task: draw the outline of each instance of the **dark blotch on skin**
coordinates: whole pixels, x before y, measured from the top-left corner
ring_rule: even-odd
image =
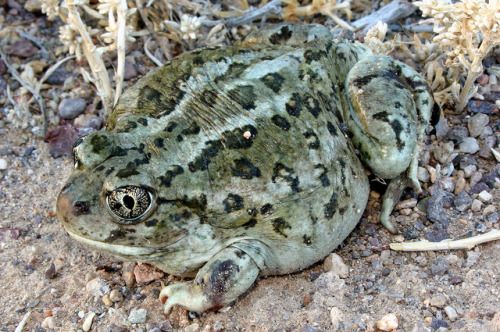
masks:
[[[155,110],[155,112],[150,114],[158,118],[165,115],[170,114],[175,108],[178,103],[183,97],[184,93],[181,89],[170,89],[171,95],[167,96],[163,95],[161,92],[150,86],[145,86],[140,89],[138,94],[139,98],[137,102],[137,108],[147,110]],[[184,80],[182,79],[178,82],[174,82],[174,86],[178,85]]]
[[[159,148],[163,148],[164,146],[164,142],[163,138],[159,137],[158,137],[154,139],[153,142],[154,145]]]
[[[248,229],[254,227],[257,223],[257,219],[253,218],[252,217],[249,221],[242,225],[243,228]]]
[[[387,111],[381,111],[383,112],[379,112],[373,115],[372,118],[378,120],[385,122],[389,122],[388,115],[389,117],[389,115]]]
[[[131,176],[140,174],[139,171],[138,172],[136,168],[126,168],[121,170],[116,173],[116,177],[123,179]]]
[[[219,307],[224,295],[227,291],[231,285],[231,280],[235,274],[239,272],[239,266],[231,260],[227,260],[220,262],[215,262],[212,267],[210,278],[208,285],[208,287],[205,291],[209,299],[215,307]]]
[[[299,116],[302,108],[302,99],[299,93],[293,93],[290,99],[287,103],[286,105],[286,109],[289,115],[297,117]]]
[[[160,181],[160,185],[163,186],[170,187],[173,180],[176,176],[184,173],[184,172],[183,168],[177,165],[174,165],[172,170],[168,170],[165,174],[165,175],[159,177],[158,180]]]
[[[270,43],[273,44],[283,44],[287,42],[291,37],[292,35],[292,31],[286,26],[285,26],[281,28],[279,32],[272,34],[269,38]]]
[[[338,132],[335,126],[329,121],[327,123],[327,128],[331,135],[334,136],[338,136]]]
[[[195,135],[199,133],[200,132],[200,128],[198,124],[196,122],[192,122],[188,128],[182,130],[182,134],[185,135]]]
[[[273,123],[281,129],[285,131],[288,131],[290,128],[290,123],[283,117],[279,115],[274,115],[271,119]]]
[[[287,229],[291,229],[292,228],[291,225],[282,218],[275,218],[277,219],[273,219],[272,222],[273,228],[275,232],[287,238],[287,235],[283,232]]]
[[[312,244],[312,242],[311,237],[304,234],[303,236],[303,240],[304,244],[308,245],[308,246]]]
[[[87,202],[83,201],[78,201],[74,203],[73,209],[73,213],[75,216],[86,215],[90,214],[91,210],[90,212],[89,204]]]
[[[170,122],[165,129],[168,132],[172,132],[178,125],[178,124],[174,122]]]
[[[107,136],[97,134],[99,135],[93,135],[90,139],[90,145],[92,146],[92,150],[91,151],[96,154],[101,154],[106,151],[109,145],[112,144],[110,140]]]
[[[108,176],[114,171],[114,167],[112,167],[106,171],[105,174],[107,176]]]
[[[242,197],[236,194],[228,194],[227,198],[223,201],[224,207],[225,212],[229,213],[235,211],[240,210],[244,208],[244,201]]]
[[[261,209],[260,211],[262,215],[266,216],[267,215],[272,215],[274,213],[273,206],[270,204],[265,204]]]
[[[146,118],[140,118],[139,117],[138,122],[144,126],[147,126],[148,124],[148,122]]]
[[[307,131],[309,132],[304,133],[304,137],[308,140],[310,149],[318,149],[320,145],[319,139],[318,138],[316,134],[311,130]]]
[[[284,165],[280,163],[276,163],[274,169],[273,167],[273,171],[272,182],[275,183],[277,178],[282,178],[287,182],[288,182],[291,188],[294,192],[300,192],[298,176],[293,177],[294,171],[292,168],[287,167]]]
[[[328,178],[327,174],[328,170],[323,164],[318,164],[313,167],[316,169],[320,169],[323,171],[319,178],[323,187],[327,187],[331,184],[329,179]]]
[[[105,243],[112,243],[117,240],[126,238],[127,233],[128,232],[123,229],[118,229],[111,231],[110,236],[103,241]]]
[[[284,77],[277,73],[270,73],[261,78],[261,81],[269,88],[270,88],[273,92],[278,93],[285,79]]]
[[[234,160],[234,166],[232,169],[232,175],[235,176],[240,177],[244,179],[251,179],[255,176],[257,178],[261,176],[261,172],[259,168],[255,166],[255,165],[245,158],[241,158],[241,159]]]
[[[400,151],[404,148],[405,144],[406,143],[402,141],[400,137],[401,132],[403,131],[403,127],[399,120],[396,119],[390,122],[391,126],[395,133],[396,143],[397,146],[399,151]]]
[[[100,166],[95,169],[95,171],[99,172],[105,169],[105,166],[103,165]]]
[[[228,97],[233,101],[239,104],[243,109],[248,110],[255,108],[255,100],[257,100],[257,95],[255,94],[255,90],[253,86],[249,85],[245,85],[243,86],[238,86],[234,89],[227,92]]]
[[[309,64],[313,61],[318,61],[327,56],[327,55],[326,51],[322,50],[315,50],[309,49],[304,52],[304,57],[306,61],[307,64]]]
[[[337,198],[337,194],[334,192],[331,197],[329,201],[325,206],[325,208],[324,212],[325,218],[330,219],[332,218],[336,211],[338,206]]]
[[[148,220],[145,224],[146,227],[153,227],[157,225],[158,221],[157,219],[151,219],[153,220]]]

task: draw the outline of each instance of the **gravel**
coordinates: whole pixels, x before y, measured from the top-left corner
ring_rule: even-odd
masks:
[[[84,98],[76,98],[74,99],[63,99],[60,103],[58,107],[58,112],[59,116],[63,119],[74,119],[80,114],[85,111],[87,104]]]

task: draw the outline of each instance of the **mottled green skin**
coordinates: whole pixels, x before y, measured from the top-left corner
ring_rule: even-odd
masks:
[[[366,47],[346,41],[335,41],[325,27],[284,25],[270,27],[252,34],[235,47],[208,48],[181,55],[161,68],[150,73],[124,94],[110,117],[107,129],[87,136],[75,145],[75,170],[58,198],[58,216],[71,236],[95,248],[126,258],[150,263],[171,274],[197,276],[194,281],[167,287],[161,293],[167,299],[165,311],[178,304],[194,311],[213,310],[234,300],[250,286],[258,275],[285,274],[305,268],[323,258],[345,239],[359,221],[368,200],[369,185],[364,166],[356,154],[353,142],[367,165],[377,174],[386,179],[405,177],[407,168],[416,168],[417,141],[423,134],[432,101],[422,80],[411,69],[386,57],[374,56]],[[105,199],[113,190],[125,186],[139,186],[151,193],[152,205],[143,217],[132,221],[124,221],[111,214]],[[354,139],[341,129],[341,122],[345,122]]]

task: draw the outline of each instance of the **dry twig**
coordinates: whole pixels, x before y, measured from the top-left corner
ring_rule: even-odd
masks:
[[[430,242],[425,240],[417,242],[395,243],[391,243],[389,247],[393,250],[404,251],[431,251],[440,250],[461,249],[465,249],[470,250],[476,245],[497,240],[500,240],[500,230],[492,230],[485,234],[480,235],[467,238],[459,240],[454,240],[448,239],[438,242]]]
[[[43,126],[42,133],[44,137],[47,132],[47,124],[48,120],[46,111],[44,103],[42,98],[35,87],[29,82],[22,78],[18,71],[11,65],[9,59],[4,51],[2,46],[0,46],[0,56],[2,57],[3,61],[11,74],[18,82],[30,92],[37,101],[39,105],[42,116],[43,122]]]

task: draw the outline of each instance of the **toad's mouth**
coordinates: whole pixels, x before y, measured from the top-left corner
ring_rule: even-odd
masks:
[[[107,243],[93,240],[83,237],[72,232],[66,229],[66,230],[70,236],[79,242],[91,247],[97,250],[107,252],[111,254],[127,258],[134,259],[140,259],[141,256],[146,256],[149,258],[158,251],[154,248],[142,247],[136,247],[114,244]]]

